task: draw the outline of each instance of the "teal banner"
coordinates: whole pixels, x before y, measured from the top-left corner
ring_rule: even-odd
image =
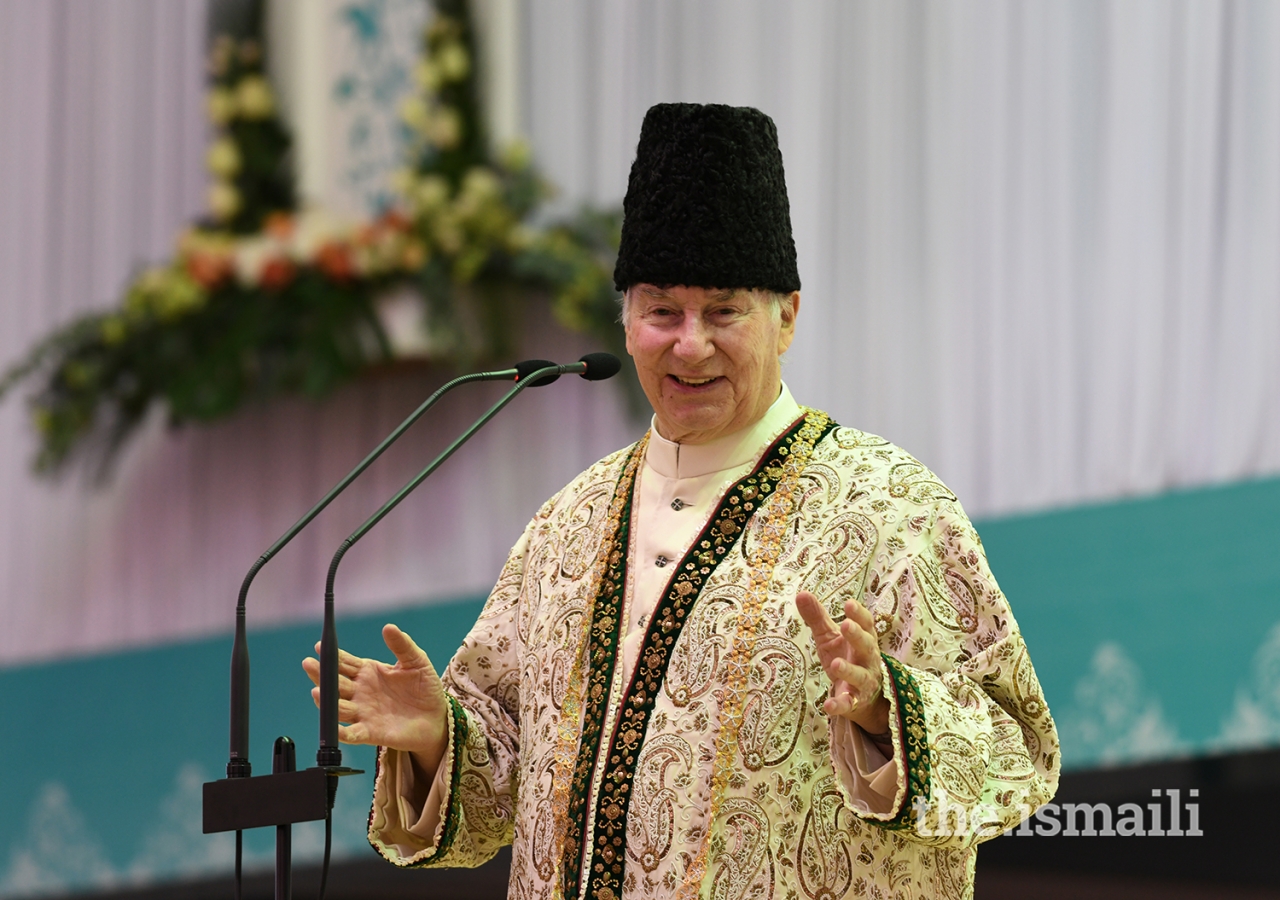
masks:
[[[0,897],[16,897],[115,887],[232,872],[234,853],[233,834],[203,835],[201,817],[202,783],[224,777],[228,753],[230,635],[216,639],[0,671],[0,696],[7,698],[10,730],[5,771],[0,786]],[[314,765],[319,720],[301,664],[320,637],[320,623],[251,633],[251,758],[254,774],[270,773],[273,741],[282,734],[296,741],[299,769]],[[341,646],[360,655],[390,658],[379,633],[384,621],[396,621],[443,668],[478,614],[482,597],[338,620]],[[372,785],[373,748],[344,746],[344,764],[367,772],[341,779],[334,810],[333,858],[370,852],[364,836]],[[245,867],[270,869],[274,863],[274,828],[245,833]],[[323,823],[308,823],[294,827],[293,849],[296,862],[317,861],[323,852]]]
[[[979,527],[990,562],[1022,628],[1061,735],[1065,767],[1081,768],[1280,745],[1280,478],[982,523]]]

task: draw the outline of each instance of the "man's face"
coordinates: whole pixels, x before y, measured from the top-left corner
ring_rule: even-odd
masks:
[[[801,295],[794,291],[778,305],[749,291],[677,286],[663,288],[642,284],[630,288],[625,324],[627,350],[634,359],[641,384],[655,412],[659,433],[668,440],[693,444],[703,443],[752,425],[761,418],[780,394],[780,357],[792,341]]]

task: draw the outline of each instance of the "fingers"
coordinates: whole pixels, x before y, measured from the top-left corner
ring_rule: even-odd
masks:
[[[837,627],[826,609],[814,594],[806,591],[799,591],[796,596],[796,604],[802,618],[813,633],[816,639],[827,638],[838,635]]]
[[[854,601],[848,600],[844,603],[846,619],[855,621],[863,630],[870,634],[875,634],[875,624],[871,612],[864,606]]]
[[[350,692],[346,697],[340,696],[338,706],[338,712],[339,722],[357,722],[360,718],[360,708],[351,698]],[[312,687],[311,696],[318,709],[320,702],[320,692],[318,687]]]
[[[383,627],[382,633],[385,643],[395,656],[398,664],[401,668],[415,668],[430,667],[430,662],[426,654],[418,646],[409,635],[399,629],[396,625],[389,623]]]
[[[368,662],[368,661],[339,648],[338,655],[339,673],[348,677],[354,677],[362,666]],[[317,656],[321,654],[321,643],[319,641],[313,646]]]
[[[308,657],[303,660],[302,665],[304,670],[313,683],[318,684],[321,666],[319,660],[312,657]],[[360,667],[353,665],[343,666],[340,659],[339,670],[339,674],[340,678],[354,679],[358,674]]]
[[[848,685],[839,685],[833,684],[833,688],[823,705],[825,712],[830,716],[848,716],[853,712],[857,705],[854,701],[854,694],[849,690]],[[839,686],[843,690],[836,690]]]
[[[874,635],[874,623],[869,611],[856,602],[848,601],[844,604],[846,616],[838,625],[834,622],[823,604],[811,592],[799,591],[796,597],[797,609],[813,634],[822,663],[834,680],[842,676],[829,670],[829,664],[838,659],[849,659],[861,663],[868,662],[880,652]]]
[[[878,692],[881,680],[878,654],[870,656],[865,655],[847,646],[845,653],[829,656],[822,655],[819,661],[824,671],[833,684],[833,692],[836,685],[842,685],[858,696],[864,696]]]
[[[303,670],[315,686],[311,692],[318,697],[320,674],[320,665],[318,660],[308,657],[302,662]],[[338,680],[338,687],[339,697],[349,699],[354,695],[355,684],[352,678],[340,672]]]
[[[349,725],[339,725],[339,739],[341,743],[354,744],[365,744],[372,743],[369,736],[368,728],[362,724],[357,723]]]
[[[878,643],[867,630],[854,621],[847,619],[840,623],[840,633],[842,638],[853,651],[856,659],[864,663],[868,662],[874,657],[878,657],[879,651]]]
[[[874,618],[866,608],[854,601],[844,602],[845,618],[837,624],[817,597],[809,591],[799,591],[796,597],[797,610],[812,632],[819,661],[832,685],[823,704],[824,711],[830,716],[839,716],[856,720],[868,714],[871,706],[880,700],[882,672],[879,645],[876,636]]]

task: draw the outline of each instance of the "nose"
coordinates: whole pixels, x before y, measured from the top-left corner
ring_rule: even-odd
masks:
[[[694,364],[701,363],[712,357],[715,351],[710,331],[700,315],[685,315],[682,319],[673,349],[674,355],[683,362]]]

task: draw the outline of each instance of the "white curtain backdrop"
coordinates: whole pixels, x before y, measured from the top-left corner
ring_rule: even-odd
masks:
[[[765,0],[525,0],[525,107],[539,162],[573,202],[620,203],[644,111],[656,101],[717,102],[758,106],[776,119],[785,160],[804,291],[799,331],[785,374],[798,399],[907,447],[957,490],[971,513],[988,516],[1280,471],[1280,54],[1280,3],[1197,0],[1055,0],[1051,2],[820,0],[784,4]]]
[[[15,362],[30,345],[78,313],[116,302],[131,272],[170,253],[179,228],[202,207],[206,134],[202,100],[205,0],[113,0],[93,3],[74,0],[4,0],[0,26],[0,368]],[[143,633],[137,620],[154,617],[181,598],[152,573],[137,572],[134,582],[115,584],[103,575],[119,562],[100,551],[103,539],[128,534],[143,539],[142,523],[127,516],[128,491],[88,492],[72,482],[58,487],[34,480],[28,468],[34,444],[21,396],[8,396],[0,407],[0,662],[117,642]],[[100,633],[95,630],[102,619],[112,624]]]
[[[805,291],[799,336],[785,371],[797,398],[909,448],[958,490],[971,514],[992,515],[1280,472],[1280,115],[1280,5],[1269,2],[1130,0],[1119,2],[898,2],[722,0],[522,0],[522,116],[542,169],[563,189],[558,208],[620,201],[643,112],[653,102],[683,100],[759,105],[779,123]],[[0,664],[228,630],[238,582],[254,558],[442,379],[441,373],[404,373],[354,386],[320,409],[296,400],[249,412],[220,426],[168,434],[159,419],[130,449],[107,489],[35,481],[26,468],[34,446],[19,397],[0,404]],[[178,228],[200,209],[203,186],[203,0],[6,0],[0,45],[0,367],[77,311],[114,303],[134,266],[166,257]],[[576,381],[526,396],[348,556],[339,579],[339,605],[352,610],[485,590],[535,505],[586,464],[637,435],[613,392]],[[256,625],[317,614],[327,559],[345,535],[495,396],[479,387],[422,426],[262,574],[250,603]],[[541,327],[526,344],[528,355],[572,358],[589,346]]]

